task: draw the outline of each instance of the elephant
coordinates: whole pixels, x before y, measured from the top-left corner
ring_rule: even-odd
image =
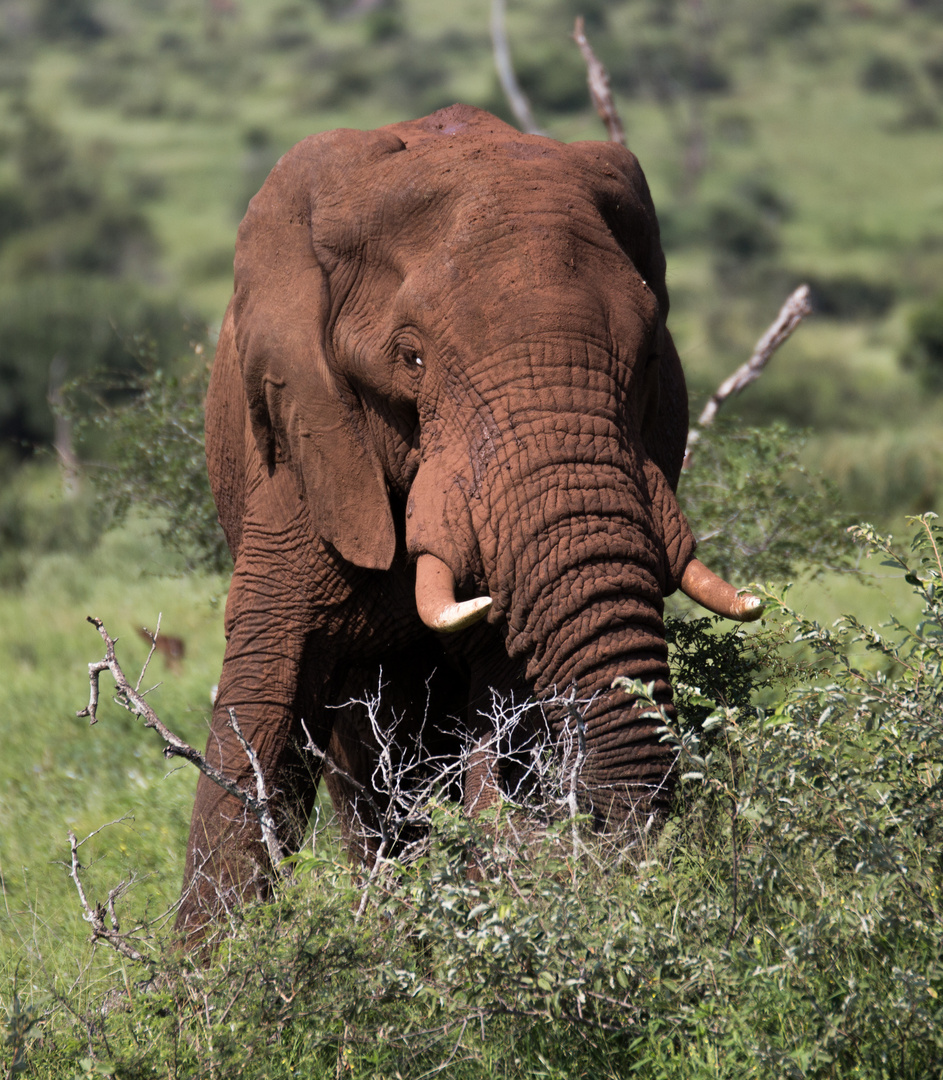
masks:
[[[490,691],[547,698],[573,687],[587,701],[580,798],[598,831],[643,830],[663,821],[672,803],[674,752],[660,740],[660,720],[612,682],[620,675],[645,681],[666,716],[673,715],[662,600],[679,587],[709,609],[738,620],[757,616],[761,603],[718,578],[694,557],[696,542],[675,498],[689,426],[685,379],[666,322],[669,306],[659,229],[647,182],[633,153],[612,142],[565,143],[520,132],[482,110],[457,104],[424,118],[367,131],[335,130],[307,137],[281,158],[248,208],[237,237],[233,295],[221,328],[205,408],[207,471],[234,565],[225,616],[227,641],[206,758],[238,783],[254,786],[253,771],[227,721],[233,709],[277,798],[283,834],[300,843],[322,769],[303,748],[306,737],[334,763],[323,775],[353,855],[370,860],[370,848],[357,833],[358,795],[372,786],[378,748],[370,730],[344,702],[361,697],[383,667],[387,717],[401,740],[417,739],[427,712],[444,719],[430,738],[447,747],[460,726],[484,740],[482,709]],[[178,926],[185,940],[197,941],[227,904],[267,893],[272,872],[257,827],[234,798],[201,774],[193,811]],[[479,768],[471,767],[464,781],[463,801],[471,812],[489,801]],[[551,737],[561,740],[570,719],[550,709]],[[489,763],[491,791],[501,788],[501,761]]]

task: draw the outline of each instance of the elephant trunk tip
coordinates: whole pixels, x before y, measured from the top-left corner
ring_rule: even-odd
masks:
[[[681,589],[690,598],[708,610],[724,617],[738,621],[755,621],[762,616],[764,609],[763,601],[759,597],[738,589],[715,574],[696,558],[692,558],[685,569],[681,583]]]
[[[460,602],[456,600],[454,575],[448,566],[436,556],[427,553],[419,556],[417,561],[416,584],[416,598],[417,610],[421,619],[426,626],[441,633],[453,633],[472,625],[485,617],[492,606],[492,598],[484,596]]]

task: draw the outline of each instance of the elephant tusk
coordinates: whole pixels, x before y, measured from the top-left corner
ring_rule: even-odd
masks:
[[[460,602],[456,601],[454,576],[448,566],[435,556],[427,553],[419,556],[417,561],[416,582],[416,602],[419,615],[424,624],[431,629],[445,633],[456,632],[484,618],[493,603],[491,597],[482,597]]]
[[[692,558],[685,569],[680,586],[684,593],[702,606],[718,615],[739,621],[754,621],[762,615],[764,609],[762,599],[753,595],[739,590],[715,574],[696,558]]]

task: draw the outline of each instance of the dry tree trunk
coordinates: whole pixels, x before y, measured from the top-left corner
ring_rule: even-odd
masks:
[[[624,127],[613,100],[609,75],[604,65],[597,58],[585,35],[585,26],[583,16],[578,16],[575,22],[573,38],[580,49],[587,67],[587,78],[591,99],[608,132],[610,141],[626,146]]]
[[[759,378],[774,353],[788,339],[804,318],[812,312],[809,286],[804,284],[794,290],[784,303],[777,317],[758,341],[750,358],[721,384],[714,392],[699,416],[696,428],[692,428],[689,434],[683,466],[688,467],[691,453],[700,436],[699,430],[709,426],[714,420],[718,411],[729,398],[735,396]]]

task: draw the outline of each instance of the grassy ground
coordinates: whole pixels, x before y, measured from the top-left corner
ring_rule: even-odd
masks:
[[[568,822],[555,846],[541,841],[528,850],[444,804],[433,810],[435,841],[427,857],[408,867],[388,866],[366,892],[329,841],[299,863],[300,882],[271,907],[249,911],[210,969],[193,970],[160,948],[155,921],[176,890],[194,777],[165,767],[154,742],[115,707],[104,705],[97,729],[71,716],[86,699],[86,661],[100,655],[99,640],[82,616],[93,609],[115,630],[129,631],[159,605],[168,629],[188,639],[184,670],[153,694],[164,719],[196,742],[205,723],[207,685],[219,665],[218,579],[147,576],[150,569],[173,570],[141,517],[90,553],[37,555],[21,591],[0,601],[5,680],[0,706],[12,723],[0,779],[4,820],[24,824],[1,835],[4,885],[0,987],[7,1047],[24,1046],[31,1074],[40,1077],[190,1075],[419,1077],[436,1067],[458,1077],[593,1076],[691,1077],[798,1076],[925,1077],[938,1059],[943,966],[938,838],[939,645],[932,632],[893,681],[832,666],[829,693],[771,702],[761,724],[750,710],[725,716],[720,740],[686,742],[683,806],[644,863],[624,875],[594,861],[595,846],[575,849]],[[162,978],[103,949],[92,957],[67,871],[67,831],[84,834],[128,813],[82,848],[83,881],[93,904],[133,872],[140,880],[117,908],[126,932],[138,925]],[[868,590],[875,613],[898,600],[883,587]],[[36,1019],[32,1043],[16,1043],[19,1018]],[[484,879],[471,881],[466,871],[470,850],[483,861]],[[828,655],[810,628],[799,623],[811,655]],[[130,661],[144,655],[130,634],[118,649]],[[938,573],[938,550],[922,568]],[[927,609],[939,629],[939,606]]]
[[[180,562],[155,542],[155,531],[142,515],[123,528],[107,533],[91,551],[58,550],[26,556],[24,585],[3,591],[0,643],[5,750],[0,763],[0,805],[5,826],[0,837],[0,869],[3,875],[2,966],[7,975],[25,956],[48,955],[51,945],[62,963],[80,953],[84,931],[67,874],[69,829],[81,838],[113,820],[130,815],[127,821],[87,846],[88,862],[101,860],[94,872],[109,888],[131,871],[146,878],[140,899],[152,896],[154,904],[172,902],[178,886],[196,774],[160,757],[160,741],[111,701],[107,677],[103,679],[101,719],[94,728],[74,714],[88,702],[88,663],[104,656],[104,644],[85,616],[101,617],[112,636],[120,636],[119,656],[129,677],[140,671],[149,647],[135,631],[144,624],[153,630],[160,615],[162,630],[185,639],[186,653],[178,671],[171,671],[159,655],[153,660],[142,684],[155,686],[149,698],[161,716],[178,734],[203,748],[212,692],[222,661],[222,613],[226,584],[223,579],[184,573]],[[54,491],[55,474],[33,477],[28,503],[47,509],[62,497]]]
[[[25,506],[46,518],[35,539],[36,550],[25,557],[23,585],[5,589],[0,600],[0,655],[5,676],[0,685],[0,712],[5,718],[5,750],[0,761],[0,807],[4,821],[19,824],[0,833],[0,862],[5,898],[0,917],[0,969],[9,974],[23,958],[54,950],[64,965],[82,952],[86,932],[67,871],[69,829],[81,838],[114,820],[132,816],[88,844],[86,862],[95,863],[91,880],[105,891],[133,871],[146,879],[138,887],[137,903],[155,906],[171,904],[178,890],[196,772],[161,758],[159,739],[109,700],[108,677],[103,675],[101,718],[94,728],[74,715],[88,700],[87,664],[103,656],[102,642],[86,616],[99,616],[111,634],[120,636],[118,653],[127,674],[139,672],[149,648],[136,631],[142,624],[153,630],[160,614],[163,632],[183,638],[187,651],[178,671],[170,670],[160,654],[153,659],[143,684],[155,686],[149,699],[164,721],[180,735],[202,749],[210,707],[210,692],[221,668],[226,579],[185,570],[179,557],[159,544],[155,524],[139,513],[120,529],[107,532],[96,546],[73,539],[70,550],[41,550],[68,515],[55,469],[24,474]],[[839,614],[851,613],[874,626],[887,621],[891,614],[911,618],[917,601],[900,575],[862,559],[862,578],[849,573],[829,573],[811,583],[798,574],[788,600],[807,617],[829,626]],[[668,613],[683,610],[682,602],[671,601]]]

